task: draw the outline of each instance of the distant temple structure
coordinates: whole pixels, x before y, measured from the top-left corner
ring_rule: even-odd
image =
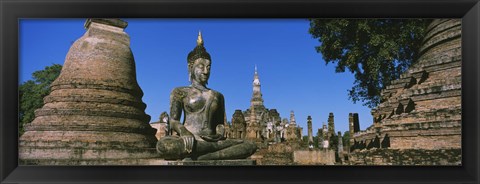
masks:
[[[294,112],[291,111],[289,123],[287,118],[282,120],[280,115],[276,109],[269,109],[264,106],[264,102],[261,90],[261,85],[256,65],[255,67],[253,82],[253,92],[250,104],[250,108],[242,112],[241,110],[236,110],[232,118],[231,125],[227,126],[227,136],[231,138],[239,138],[252,140],[256,142],[279,142],[301,140],[301,134],[302,128],[297,126],[295,119]]]
[[[290,122],[284,122],[285,126],[284,133],[285,131],[284,138],[288,141],[294,141],[298,140],[302,138],[302,128],[296,124],[295,115],[294,116],[294,111],[291,111],[290,116]]]

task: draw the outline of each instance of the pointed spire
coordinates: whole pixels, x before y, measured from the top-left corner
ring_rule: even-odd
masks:
[[[200,29],[199,31],[197,41],[197,45],[199,46],[204,44],[202,36]]]
[[[253,82],[253,94],[251,102],[252,105],[261,106],[263,106],[263,101],[260,86],[261,86],[259,78],[257,71],[257,67],[255,64],[255,70]]]
[[[254,81],[253,82],[254,86],[259,85],[260,85],[259,77],[258,74],[257,69],[257,65],[255,65],[254,77]]]

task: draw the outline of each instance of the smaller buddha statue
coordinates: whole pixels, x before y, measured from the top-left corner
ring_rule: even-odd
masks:
[[[226,139],[225,135],[224,119],[226,118],[224,96],[220,93],[207,87],[211,66],[211,59],[210,54],[206,51],[201,33],[199,32],[197,42],[197,46],[189,53],[187,58],[190,86],[176,88],[171,92],[170,99],[170,116],[169,123],[172,129],[173,135],[164,137],[159,140],[156,148],[161,157],[170,160],[174,159],[195,160],[214,160],[237,159],[243,159],[253,154],[257,148],[255,143],[246,140],[238,139]],[[180,122],[182,113],[184,114],[183,122]]]

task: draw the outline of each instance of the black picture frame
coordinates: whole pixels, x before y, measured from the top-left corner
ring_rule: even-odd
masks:
[[[190,0],[173,1],[169,0],[118,1],[98,0],[66,0],[37,0],[0,0],[1,29],[0,40],[1,71],[0,94],[0,183],[173,183],[303,183],[479,183],[479,114],[480,34],[480,4],[478,0],[326,0],[303,0],[299,1],[287,0],[202,0],[198,1]],[[206,167],[125,166],[18,166],[18,28],[19,18],[81,18],[94,17],[111,18],[115,17],[130,18],[151,18],[155,17],[170,18],[298,18],[313,17],[338,18],[462,18],[462,24],[462,166],[319,166]]]

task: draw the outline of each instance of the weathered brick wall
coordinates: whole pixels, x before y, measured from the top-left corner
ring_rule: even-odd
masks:
[[[293,152],[293,161],[295,164],[302,165],[334,165],[335,163],[335,151],[330,149],[324,149],[320,150],[298,150]]]
[[[435,19],[428,28],[422,48],[420,50],[421,56],[409,69],[382,91],[382,102],[376,109],[372,109],[373,124],[366,130],[354,133],[350,142],[370,143],[377,136],[383,141],[388,134],[387,144],[390,149],[442,149],[461,148],[461,31],[461,19]],[[359,150],[366,147],[356,145]]]
[[[369,150],[364,150],[352,152],[349,156],[350,165],[461,165],[461,149],[444,149],[434,150],[412,149],[405,150],[393,149],[373,149]]]
[[[429,135],[425,136],[402,137],[391,137],[390,140],[390,145],[392,148],[399,149],[426,149],[433,150],[438,149],[453,148],[457,148],[461,147],[461,137],[460,135],[450,136],[452,135],[436,136]],[[436,144],[431,144],[434,143]]]
[[[256,160],[258,166],[259,165],[294,165],[293,156],[293,152],[296,150],[300,149],[300,145],[299,142],[285,142],[283,143],[275,144],[266,146],[262,145],[259,146],[260,149],[253,155],[252,154],[251,159]]]
[[[131,159],[134,165],[136,159],[146,159],[159,157],[155,149],[156,142],[155,131],[148,123],[151,117],[145,113],[146,104],[142,100],[143,93],[136,79],[135,62],[130,47],[130,38],[124,30],[128,23],[115,19],[88,19],[85,25],[86,33],[73,43],[67,55],[60,75],[51,85],[51,93],[44,98],[44,105],[35,111],[35,119],[24,127],[26,131],[19,139],[19,163],[47,165],[56,164],[62,165],[77,164],[107,164],[114,161]]]

